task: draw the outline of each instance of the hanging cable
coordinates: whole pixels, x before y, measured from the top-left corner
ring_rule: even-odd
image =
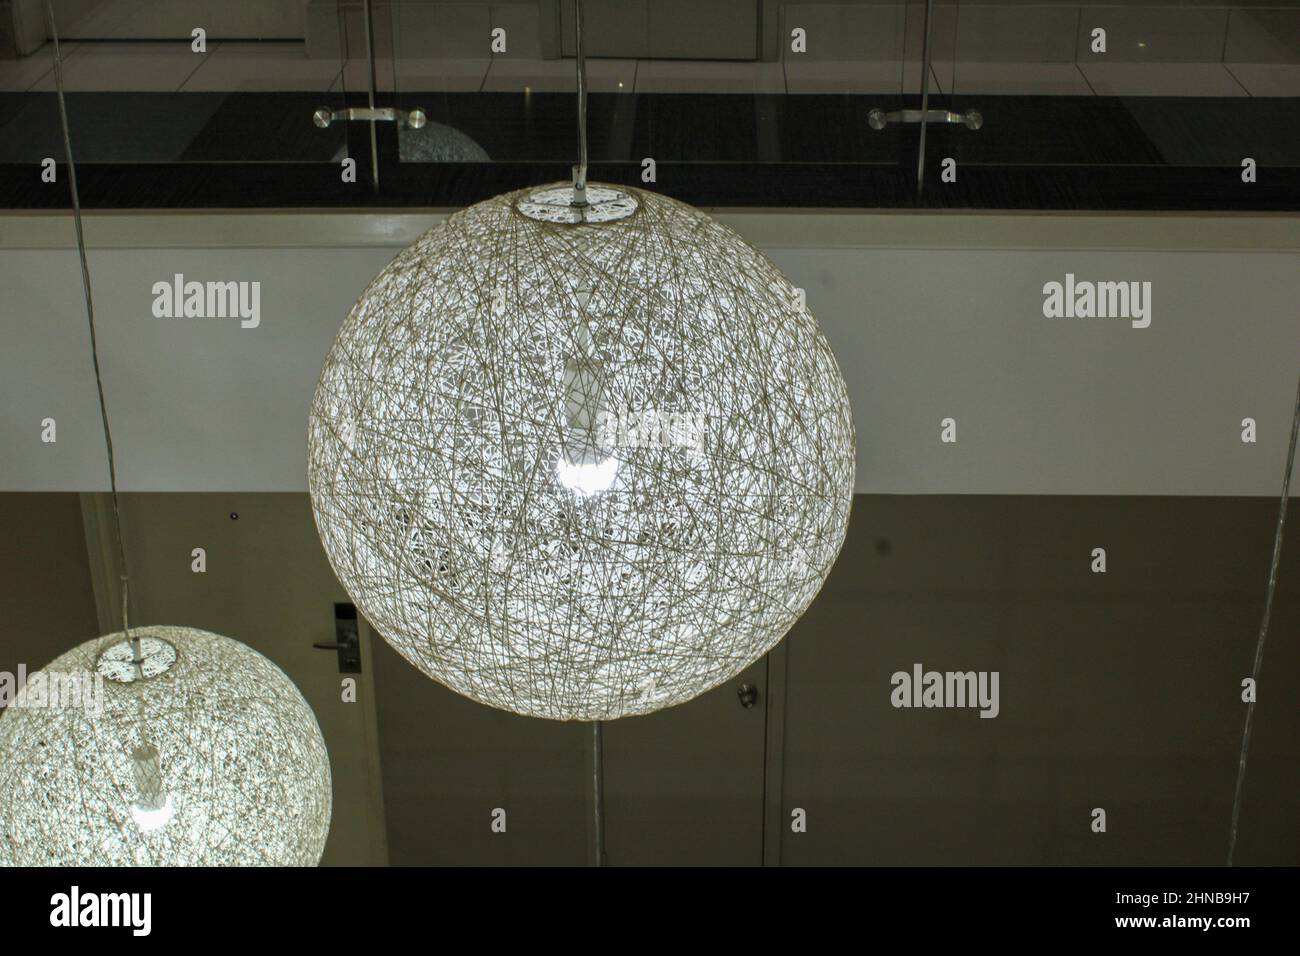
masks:
[[[923,25],[922,76],[921,116],[917,171],[917,192],[920,196],[924,186],[924,172],[929,90],[933,0],[926,0]]]
[[[1297,444],[1297,436],[1300,431],[1300,383],[1298,383],[1295,407],[1275,531],[1275,536],[1265,601],[1252,670],[1253,686],[1258,687],[1266,639],[1268,631],[1282,548],[1291,474],[1294,467]],[[1229,868],[1233,865],[1247,762],[1256,703],[1252,698],[1247,706],[1233,800],[1227,861]]]
[[[92,292],[85,245],[81,209],[72,152],[63,78],[62,61],[54,12],[53,0],[46,0],[46,10],[53,51],[55,84],[68,177],[74,214],[75,233],[80,260],[82,282],[88,322],[92,360],[107,456],[113,517],[122,587],[122,618],[123,630],[131,644],[137,669],[142,664],[142,655],[139,639],[131,636],[129,626],[129,579],[121,523],[113,444],[105,399],[97,342]]]
[[[372,113],[375,111],[377,82],[375,47],[373,32],[371,0],[364,0],[363,15],[369,80],[368,91],[368,106]],[[380,179],[376,123],[372,120],[368,125],[370,138],[372,187],[378,193]]]
[[[583,0],[575,0],[575,27],[577,114],[579,161],[573,168],[573,206],[587,207],[586,185],[588,164],[587,124],[587,99],[585,57],[583,38]],[[592,724],[593,809],[595,854],[596,866],[605,866],[604,829],[603,756],[602,724],[595,720]]]
[[[577,206],[587,206],[586,189],[588,164],[587,121],[587,93],[585,59],[583,36],[583,0],[575,0],[575,33],[577,88],[577,111],[579,162],[573,168],[573,196],[572,205]]]
[[[599,867],[604,866],[606,861],[603,768],[603,730],[601,721],[592,721],[593,775],[593,798],[595,865]]]

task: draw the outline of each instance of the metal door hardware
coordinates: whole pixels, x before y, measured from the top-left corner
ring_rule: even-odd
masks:
[[[427,117],[422,109],[416,108],[409,111],[402,111],[391,108],[356,107],[337,110],[321,107],[313,113],[313,123],[320,128],[327,128],[336,121],[396,122],[402,128],[420,129],[426,125]]]
[[[758,700],[758,689],[752,684],[745,683],[739,686],[737,692],[738,700],[743,708],[748,709],[754,707]]]
[[[355,606],[349,603],[335,603],[335,619],[336,641],[331,643],[323,642],[314,642],[313,647],[317,649],[337,651],[339,673],[362,673],[357,612]]]
[[[978,130],[983,124],[982,114],[978,110],[971,109],[961,114],[945,110],[935,109],[920,110],[908,109],[886,112],[875,107],[868,113],[868,124],[875,130],[882,130],[890,123],[900,123],[909,124],[925,122],[930,123],[960,124],[971,130]]]

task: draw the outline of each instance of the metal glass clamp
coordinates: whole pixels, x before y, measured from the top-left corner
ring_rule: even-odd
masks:
[[[960,124],[971,130],[978,130],[983,124],[982,114],[972,108],[963,114],[937,109],[920,110],[910,109],[886,112],[874,107],[868,114],[868,123],[873,130],[883,130],[890,122],[907,123],[935,123]]]
[[[387,122],[397,122],[401,128],[419,129],[425,126],[428,118],[422,109],[416,108],[409,111],[400,111],[393,108],[378,108],[356,107],[337,110],[321,107],[313,113],[313,123],[320,128],[328,128],[333,122],[341,120],[352,121]]]

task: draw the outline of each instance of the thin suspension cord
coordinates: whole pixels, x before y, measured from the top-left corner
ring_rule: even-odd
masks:
[[[923,191],[924,181],[924,172],[929,86],[933,5],[933,0],[926,0],[924,12],[922,70],[922,90],[920,136],[918,151],[917,178],[917,189],[918,195]]]
[[[579,161],[573,168],[573,181],[574,185],[572,206],[588,206],[586,194],[588,163],[587,118],[587,92],[585,58],[583,35],[583,0],[575,0],[575,30],[577,109]],[[596,867],[605,866],[605,833],[603,767],[603,741],[602,724],[598,720],[592,722],[592,744],[594,840]]]
[[[601,721],[592,721],[593,772],[593,803],[596,867],[604,866],[606,861],[605,842],[604,794],[603,775],[603,734]]]
[[[131,642],[135,663],[139,666],[142,657],[139,639],[131,637],[129,626],[129,579],[121,524],[113,445],[105,399],[97,343],[92,292],[85,245],[81,209],[73,159],[64,89],[62,62],[52,0],[46,0],[46,10],[53,49],[55,82],[74,216],[75,229],[88,322],[92,361],[96,384],[108,464],[114,526],[122,586],[122,615],[123,631]]]
[[[1269,625],[1282,548],[1291,474],[1294,466],[1297,444],[1297,436],[1300,431],[1300,383],[1298,383],[1296,401],[1276,526],[1274,544],[1262,620],[1256,648],[1252,672],[1253,685],[1257,688]],[[1239,818],[1255,707],[1253,698],[1247,705],[1232,810],[1227,865],[1232,866],[1237,842]]]
[[[585,58],[583,38],[583,0],[575,0],[575,32],[577,87],[577,113],[579,156],[579,163],[573,167],[574,195],[572,204],[576,206],[587,206],[586,189],[588,165],[587,122],[587,92]]]
[[[372,112],[375,108],[375,93],[377,86],[375,47],[373,34],[371,0],[364,0],[363,16],[369,77],[368,96],[368,105]],[[372,120],[369,124],[371,155],[372,186],[376,192],[379,188],[379,162],[378,157],[376,123]]]

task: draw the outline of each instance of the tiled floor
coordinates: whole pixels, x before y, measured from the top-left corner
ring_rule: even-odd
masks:
[[[396,65],[396,70],[389,60],[378,85],[382,89],[391,89],[395,79],[397,89],[446,92],[480,92],[491,63],[490,58],[475,59],[419,59],[403,58]],[[364,68],[355,70],[350,62],[344,76],[348,90],[365,90]]]
[[[921,71],[920,60],[905,61],[847,62],[839,61],[791,61],[784,64],[787,92],[793,94],[819,94],[898,93],[919,90]],[[939,81],[932,68],[931,79],[931,91],[940,90]]]
[[[53,64],[50,45],[46,46],[32,55],[16,60],[0,60],[0,92],[20,92],[28,90],[48,74],[52,73]],[[61,43],[61,52],[65,59],[73,54],[79,44],[73,42]]]
[[[343,63],[336,59],[311,59],[302,55],[301,44],[238,42],[221,42],[183,84],[184,91],[294,91],[329,90],[342,72]]]
[[[635,93],[706,93],[781,94],[787,92],[784,71],[781,63],[644,60],[638,62]]]
[[[1151,96],[1244,97],[1252,95],[1223,64],[1185,63],[1171,64],[1149,63],[1114,63],[1080,63],[1079,68],[1096,94],[1103,96]]]
[[[499,58],[491,61],[480,89],[492,92],[515,92],[525,89],[535,92],[572,92],[575,88],[575,68],[572,60],[552,60],[530,61]],[[625,59],[594,59],[587,62],[588,89],[592,92],[632,92],[636,89],[639,70],[637,60]]]
[[[194,53],[187,41],[140,44],[132,42],[81,43],[70,54],[64,51],[63,75],[65,89],[71,92],[104,91],[115,92],[180,91],[194,75],[220,49],[221,43],[210,43],[206,53]],[[51,63],[51,69],[42,75],[29,89],[33,91],[52,91],[56,87]],[[33,57],[50,58],[39,50]]]
[[[1034,63],[973,61],[969,62],[934,62],[933,68],[944,91],[955,91],[962,94],[987,95],[1094,95],[1094,91],[1077,65],[1072,62],[1052,62]]]
[[[1263,97],[1295,97],[1300,94],[1300,64],[1280,63],[1229,63],[1224,66],[1243,87],[1249,91],[1252,96]]]
[[[369,71],[365,62],[307,58],[302,42],[212,42],[206,54],[195,54],[184,41],[174,43],[88,42],[63,44],[65,84],[69,91],[327,91],[367,89]],[[1239,96],[1294,97],[1300,89],[1300,64],[1138,63],[1053,63],[935,62],[931,78],[933,91],[979,95]],[[885,93],[919,91],[918,62],[791,61],[782,63],[593,59],[587,65],[592,92],[675,93]],[[573,61],[501,58],[408,60],[377,63],[378,88],[417,91],[563,92],[573,89]],[[25,59],[0,61],[0,91],[48,91],[55,88],[49,47]]]

